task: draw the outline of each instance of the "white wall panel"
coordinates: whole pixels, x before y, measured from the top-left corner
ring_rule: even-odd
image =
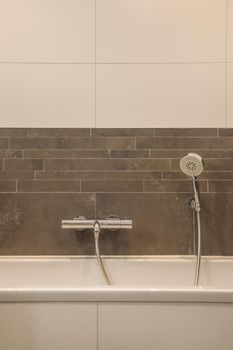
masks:
[[[95,35],[94,28],[94,15],[95,11],[94,4],[94,0],[19,0],[1,0],[0,5],[0,61],[15,62],[19,61],[36,62],[94,62],[94,39]]]
[[[229,63],[227,67],[227,106],[227,126],[232,128],[233,126],[233,63]]]
[[[0,127],[94,127],[95,123],[94,108],[94,65],[88,64],[67,65],[63,64],[0,64]]]
[[[15,303],[11,304],[5,303],[0,303],[0,310],[1,315],[0,322],[1,350],[75,350],[79,349],[92,350],[96,350],[97,336],[97,308],[96,304],[84,303]]]
[[[232,325],[233,319],[233,308],[232,304],[215,304],[159,303],[120,303],[116,304],[112,303],[108,303],[99,305],[99,350],[140,350],[144,349],[149,350],[194,350],[198,349],[203,350],[231,350],[233,341]]]
[[[224,127],[225,119],[225,64],[172,64],[136,64],[132,65],[122,64],[102,64],[97,66],[97,127],[211,127]]]
[[[97,5],[97,58],[99,62],[196,62],[213,62],[225,60],[226,32],[226,0],[220,0],[135,0],[98,0]]]
[[[227,46],[227,50],[228,58],[227,56],[228,61],[229,61],[233,62],[233,0],[228,0],[228,25]]]

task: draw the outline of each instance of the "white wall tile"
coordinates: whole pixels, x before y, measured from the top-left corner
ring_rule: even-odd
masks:
[[[148,62],[210,62],[221,61],[225,59],[226,31],[226,0],[220,0],[120,0],[98,0],[97,5],[97,58],[99,62],[139,62],[143,63]]]
[[[1,0],[0,5],[0,62],[6,61],[15,62],[19,61],[48,62],[94,62],[94,15],[95,11],[94,4],[94,0],[19,0]]]
[[[99,307],[98,320],[99,349],[104,350],[140,350],[144,349],[149,350],[194,350],[198,349],[213,350],[223,350],[232,349],[233,339],[232,329],[233,315],[233,305],[221,303],[218,304],[210,303],[132,303],[109,303],[100,303]]]
[[[73,65],[59,64],[55,65],[51,64],[0,64],[0,127],[92,127],[95,125],[94,110],[94,65],[88,64]]]
[[[227,56],[228,61],[229,61],[233,62],[233,0],[228,0],[228,31],[227,40],[227,48],[228,58]]]
[[[227,91],[227,126],[232,128],[233,126],[233,63],[229,63],[227,67],[227,84],[228,82]]]
[[[32,303],[28,302],[20,303],[1,303],[0,304],[0,314],[1,312],[0,325],[1,349],[8,350],[59,350],[75,350],[79,349],[92,350],[96,350],[97,338],[97,307],[95,303],[87,303],[49,302]]]
[[[135,64],[131,65],[127,64],[102,64],[97,66],[97,127],[214,127],[224,127],[225,119],[225,64]]]

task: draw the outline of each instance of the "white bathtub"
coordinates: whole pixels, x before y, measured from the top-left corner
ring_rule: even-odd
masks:
[[[0,350],[7,350],[121,350],[179,350],[233,350],[233,258],[206,257],[202,259],[200,287],[193,287],[195,264],[195,257],[154,257],[108,258],[104,259],[105,264],[113,285],[106,287],[95,258],[85,257],[20,258],[6,257],[0,259]]]

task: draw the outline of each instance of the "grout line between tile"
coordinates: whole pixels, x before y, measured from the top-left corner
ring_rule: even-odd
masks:
[[[98,194],[94,193],[95,199],[95,214],[94,212],[95,216],[95,220],[97,216],[97,195]]]
[[[143,62],[97,62],[95,57],[93,62],[88,61],[84,62],[80,61],[80,62],[69,61],[65,62],[51,61],[11,61],[0,61],[0,64],[8,64],[12,65],[16,64],[21,65],[29,65],[27,64],[36,65],[172,65],[181,65],[185,64],[190,65],[199,64],[197,65],[204,64],[223,64],[227,61],[181,61],[177,62],[171,61],[166,62],[158,61],[151,62],[147,61]]]
[[[97,350],[99,350],[99,302],[97,302],[97,310],[96,310],[97,312],[96,317],[97,315],[96,319],[97,325],[95,326],[97,326],[96,330],[97,328],[96,334],[97,340],[96,345],[97,343]]]
[[[226,44],[225,59],[225,128],[229,127],[228,126],[228,111],[227,113],[228,107],[228,64],[227,60],[228,52],[228,0],[226,0],[226,39],[225,46]]]
[[[94,39],[94,59],[95,63],[94,70],[94,110],[95,126],[96,129],[97,125],[97,89],[97,71],[96,66],[97,68],[96,62],[96,58],[97,42],[96,44],[97,37],[96,33],[97,25],[96,26],[97,16],[96,10],[97,8],[97,0],[95,0],[94,3]]]

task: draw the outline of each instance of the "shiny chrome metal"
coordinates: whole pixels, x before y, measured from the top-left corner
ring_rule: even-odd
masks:
[[[111,285],[111,284],[110,280],[106,271],[100,254],[99,247],[99,236],[101,229],[100,225],[98,221],[97,220],[94,224],[93,228],[94,232],[95,243],[95,247],[96,255],[98,263],[99,266],[106,283],[106,284]]]
[[[99,235],[102,229],[105,229],[113,231],[120,229],[132,229],[132,220],[128,219],[129,220],[121,220],[115,216],[108,217],[107,219],[95,220],[88,220],[81,216],[77,216],[72,220],[62,220],[62,229],[74,229],[78,231],[83,231],[86,229],[92,229],[94,233],[95,243],[95,250],[98,264],[102,273],[106,283],[111,286],[111,283],[103,263],[99,248]]]
[[[197,226],[197,248],[196,257],[197,255],[196,263],[194,283],[195,287],[199,285],[200,272],[201,264],[201,223],[200,212],[201,210],[199,197],[198,178],[197,176],[201,174],[203,170],[203,165],[202,158],[197,154],[193,153],[189,153],[188,155],[183,157],[180,162],[180,167],[183,172],[187,175],[191,176],[193,185],[194,196],[189,203],[189,207],[196,212]]]
[[[196,267],[195,272],[194,285],[197,286],[199,285],[199,281],[201,264],[201,224],[200,213],[201,209],[200,204],[198,187],[197,183],[198,181],[197,177],[195,177],[193,176],[192,178],[194,194],[194,204],[193,209],[196,213],[197,223],[197,250],[196,255],[197,253]]]
[[[114,230],[117,229],[132,229],[132,220],[128,219],[129,220],[121,220],[118,218],[111,218],[96,220],[89,220],[78,217],[72,220],[62,220],[62,228],[65,229],[74,229],[78,230],[93,229],[93,227],[96,221],[99,223],[101,230],[104,229]]]

